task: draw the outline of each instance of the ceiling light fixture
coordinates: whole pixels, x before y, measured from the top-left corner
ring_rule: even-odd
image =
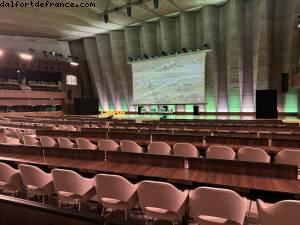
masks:
[[[153,0],[154,8],[157,9],[159,8],[159,0]]]
[[[73,62],[70,62],[70,65],[73,66],[79,66],[79,63],[75,62],[71,61]]]
[[[130,18],[132,14],[132,10],[131,6],[127,6],[126,8],[127,14]]]
[[[106,12],[103,16],[105,24],[106,23],[108,23],[109,18],[107,13]]]
[[[29,54],[25,53],[20,53],[19,55],[22,60],[24,60],[29,61],[33,59],[33,56]]]
[[[105,22],[107,17],[107,21],[106,24],[108,21],[108,15],[115,12],[118,12],[125,9],[127,11],[127,15],[130,16],[131,16],[132,12],[132,7],[138,5],[143,4],[152,0],[132,0],[127,3],[123,5],[120,5],[110,9],[108,9],[97,15],[101,18],[103,17]],[[160,1],[156,0],[154,1],[156,2],[155,5],[160,3],[158,2]]]

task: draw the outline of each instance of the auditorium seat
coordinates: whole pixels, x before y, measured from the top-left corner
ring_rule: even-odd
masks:
[[[126,140],[122,140],[120,143],[120,145],[121,151],[126,152],[141,153],[143,152],[143,148],[136,143],[137,142]]]
[[[149,144],[147,148],[148,152],[149,153],[154,154],[165,155],[169,155],[171,154],[171,150],[172,150],[170,146],[168,146],[170,145],[164,142],[153,142]]]
[[[98,149],[97,145],[96,145],[92,143],[88,140],[83,138],[76,138],[77,147],[80,149],[93,150],[94,150]]]
[[[274,162],[279,164],[283,164],[296,165],[298,168],[298,179],[300,179],[300,151],[298,150],[285,149],[281,151],[277,153],[277,154],[275,157]]]
[[[243,198],[238,194],[234,191],[220,188],[200,187],[194,190],[190,191],[189,196],[189,202],[190,214],[193,219],[200,225],[243,225],[245,217],[247,206],[247,202],[246,198]]]
[[[176,221],[181,221],[187,209],[187,205],[188,191],[183,191],[183,192],[179,190],[174,186],[168,183],[163,182],[147,181],[141,181],[138,186],[138,192],[139,204],[141,208],[145,215],[158,219],[163,220],[172,221],[174,225]]]
[[[1,133],[0,134],[0,144],[16,145],[19,145],[20,144],[20,140],[16,138],[7,137],[5,134]]]
[[[270,163],[270,157],[263,149],[251,147],[243,147],[241,148],[240,148],[237,154],[237,159],[241,161],[259,162],[266,163]]]
[[[4,163],[0,162],[0,189],[1,191],[11,193],[13,196],[17,194],[18,192],[23,190],[23,184],[21,179],[20,172],[19,170],[15,169],[8,165]]]
[[[300,217],[300,201],[288,200],[278,202],[274,204],[267,204],[262,201],[262,200],[257,200],[257,206],[260,223],[262,225],[299,225]]]
[[[60,130],[59,127],[58,127],[55,125],[51,125],[51,129],[54,130]]]
[[[275,157],[275,163],[284,164],[289,164],[298,166],[299,169],[300,167],[300,151],[296,150],[285,149],[277,153],[277,155]]]
[[[56,147],[57,145],[56,141],[51,137],[45,136],[40,136],[40,142],[42,147]]]
[[[58,125],[58,129],[61,130],[68,130],[68,127],[65,125]]]
[[[91,128],[98,128],[100,127],[94,124],[93,125],[92,123]]]
[[[23,135],[23,141],[24,145],[33,146],[40,146],[40,141],[36,139],[33,135]]]
[[[175,143],[173,147],[173,155],[175,155],[185,157],[199,157],[199,154],[197,148],[193,145],[189,143]]]
[[[53,169],[51,172],[53,176],[54,187],[57,194],[59,198],[59,206],[64,203],[69,203],[71,202],[78,205],[78,210],[81,211],[81,203],[90,199],[95,196],[96,192],[94,186],[94,178],[86,178],[71,170]]]
[[[67,130],[70,131],[77,131],[77,128],[75,126],[71,125],[67,125]]]
[[[236,155],[236,154],[233,149],[227,146],[215,145],[213,145],[209,147],[206,152],[206,158],[215,159],[232,160],[234,160]]]
[[[68,139],[63,137],[59,137],[58,140],[59,149],[60,148],[64,148],[71,149],[75,148],[75,143],[74,143]]]
[[[99,140],[98,145],[99,150],[108,151],[118,151],[119,149],[119,144],[118,144],[113,140],[101,139],[103,140]]]
[[[102,215],[103,217],[104,210],[108,208],[115,210],[125,210],[125,219],[127,222],[127,210],[130,210],[138,204],[137,191],[137,185],[131,184],[128,180],[121,176],[115,175],[101,174],[95,175],[95,183],[98,202],[103,206]]]
[[[35,166],[30,165],[20,164],[19,167],[20,172],[23,183],[27,191],[27,198],[31,195],[36,196],[42,196],[42,200],[44,204],[45,197],[55,193],[53,183],[53,179],[51,174],[45,172],[39,168]]]

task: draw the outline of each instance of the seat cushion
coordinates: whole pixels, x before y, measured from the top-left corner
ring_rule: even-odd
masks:
[[[197,221],[199,224],[204,225],[238,225],[238,224],[232,221],[228,220],[224,218],[211,216],[204,215],[200,215],[199,217],[198,215]]]
[[[115,199],[111,198],[101,198],[101,200],[103,203],[114,204],[120,203],[120,200]]]
[[[63,203],[64,201],[67,202],[77,202],[83,199],[83,197],[75,194],[73,193],[63,191],[59,191],[58,194],[60,198],[60,199]]]
[[[36,195],[46,195],[49,194],[45,191],[35,186],[31,185],[27,185],[27,189],[29,194]]]
[[[152,207],[145,207],[146,210],[152,212],[156,213],[163,214],[168,212],[168,210],[160,208]]]
[[[131,202],[125,202],[117,199],[109,198],[101,198],[101,204],[106,208],[118,209],[123,210],[131,209],[133,206],[133,205],[129,203]]]
[[[153,207],[144,207],[144,213],[149,216],[159,219],[171,221],[176,220],[181,220],[180,216],[176,213],[165,209]]]
[[[0,190],[9,192],[13,192],[17,191],[15,187],[14,186],[9,184],[6,182],[0,181]]]

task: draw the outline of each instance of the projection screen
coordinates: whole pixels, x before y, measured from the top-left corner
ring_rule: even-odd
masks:
[[[187,53],[139,61],[132,62],[133,80],[133,104],[136,105],[166,104],[200,104],[205,103],[205,64],[206,52],[193,52]]]

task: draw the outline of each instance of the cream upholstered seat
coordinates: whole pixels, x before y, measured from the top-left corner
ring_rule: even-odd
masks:
[[[199,154],[197,148],[193,145],[189,143],[176,143],[173,147],[173,155],[181,156],[186,157],[199,157]]]
[[[147,147],[149,153],[153,154],[166,155],[170,155],[171,153],[171,148],[168,143],[162,142],[152,142],[148,145],[148,149]]]
[[[64,125],[58,125],[58,129],[61,130],[68,130],[68,126]]]
[[[142,153],[143,151],[142,147],[137,144],[136,142],[127,140],[122,140],[120,143],[120,145],[121,151],[125,152]]]
[[[70,149],[75,148],[75,143],[74,143],[68,139],[63,137],[59,137],[58,140],[58,144],[60,148],[66,148]]]
[[[14,145],[19,145],[21,144],[19,139],[18,138],[14,138],[6,136],[4,133],[0,133],[0,142],[1,144]]]
[[[259,162],[266,163],[270,163],[270,157],[263,149],[251,147],[243,147],[241,148],[240,148],[237,154],[237,159],[241,161]]]
[[[95,182],[97,194],[98,201],[103,207],[102,215],[105,208],[108,208],[120,210],[125,210],[125,218],[127,221],[127,210],[132,209],[138,202],[137,194],[136,189],[137,191],[137,185],[131,184],[128,180],[121,176],[115,175],[101,174],[95,175]]]
[[[67,125],[67,130],[70,131],[77,131],[77,128],[75,126],[71,125]]]
[[[215,159],[232,160],[234,160],[236,155],[236,154],[233,149],[227,146],[215,145],[213,145],[209,147],[206,152],[206,158]]]
[[[300,201],[287,200],[278,202],[274,204],[267,204],[260,200],[257,200],[257,206],[260,223],[262,225],[299,225],[300,217]]]
[[[76,140],[77,146],[79,149],[94,150],[98,149],[97,145],[96,145],[92,143],[88,140],[83,138],[77,138]]]
[[[51,172],[53,177],[53,181],[55,190],[59,198],[59,207],[62,203],[66,202],[70,202],[74,203],[78,205],[78,210],[80,211],[81,206],[81,202],[87,201],[88,200],[95,196],[96,192],[95,193],[94,182],[94,178],[86,178],[71,170],[55,169],[54,168]]]
[[[24,187],[22,182],[19,170],[15,169],[8,165],[4,163],[0,162],[0,190],[3,190],[1,191],[12,193],[12,195],[16,194],[17,192],[22,191],[23,187]]]
[[[23,141],[24,145],[35,146],[40,146],[40,141],[36,139],[33,135],[23,135]]]
[[[103,140],[99,140],[98,145],[99,150],[110,151],[117,151],[119,149],[119,145],[114,141],[113,140],[101,139]]]
[[[280,151],[275,157],[274,162],[279,164],[283,164],[294,165],[298,167],[298,179],[300,179],[300,151],[296,150],[287,149]]]
[[[56,141],[51,137],[45,136],[40,136],[40,140],[41,146],[46,147],[56,147],[57,145]]]
[[[300,168],[300,151],[296,150],[285,149],[277,153],[277,155],[275,157],[275,163],[282,164],[286,164],[299,166],[297,167]]]
[[[35,166],[30,165],[20,164],[19,167],[20,172],[23,183],[26,189],[27,189],[28,195],[33,195],[42,196],[43,198],[43,203],[44,201],[44,196],[48,196],[54,193],[55,193],[53,183],[52,175],[49,173],[47,173]]]
[[[183,192],[179,190],[174,186],[168,183],[163,182],[147,181],[143,181],[139,183],[137,191],[138,191],[139,204],[142,210],[145,214],[154,218],[159,219],[171,221],[175,224],[175,221],[181,221],[185,213],[187,206],[188,191]]]
[[[246,212],[247,204],[246,198],[243,198],[233,191],[225,189],[217,188],[203,187],[199,187],[194,190],[190,191],[189,196],[189,204],[191,217],[200,225],[243,225]]]

